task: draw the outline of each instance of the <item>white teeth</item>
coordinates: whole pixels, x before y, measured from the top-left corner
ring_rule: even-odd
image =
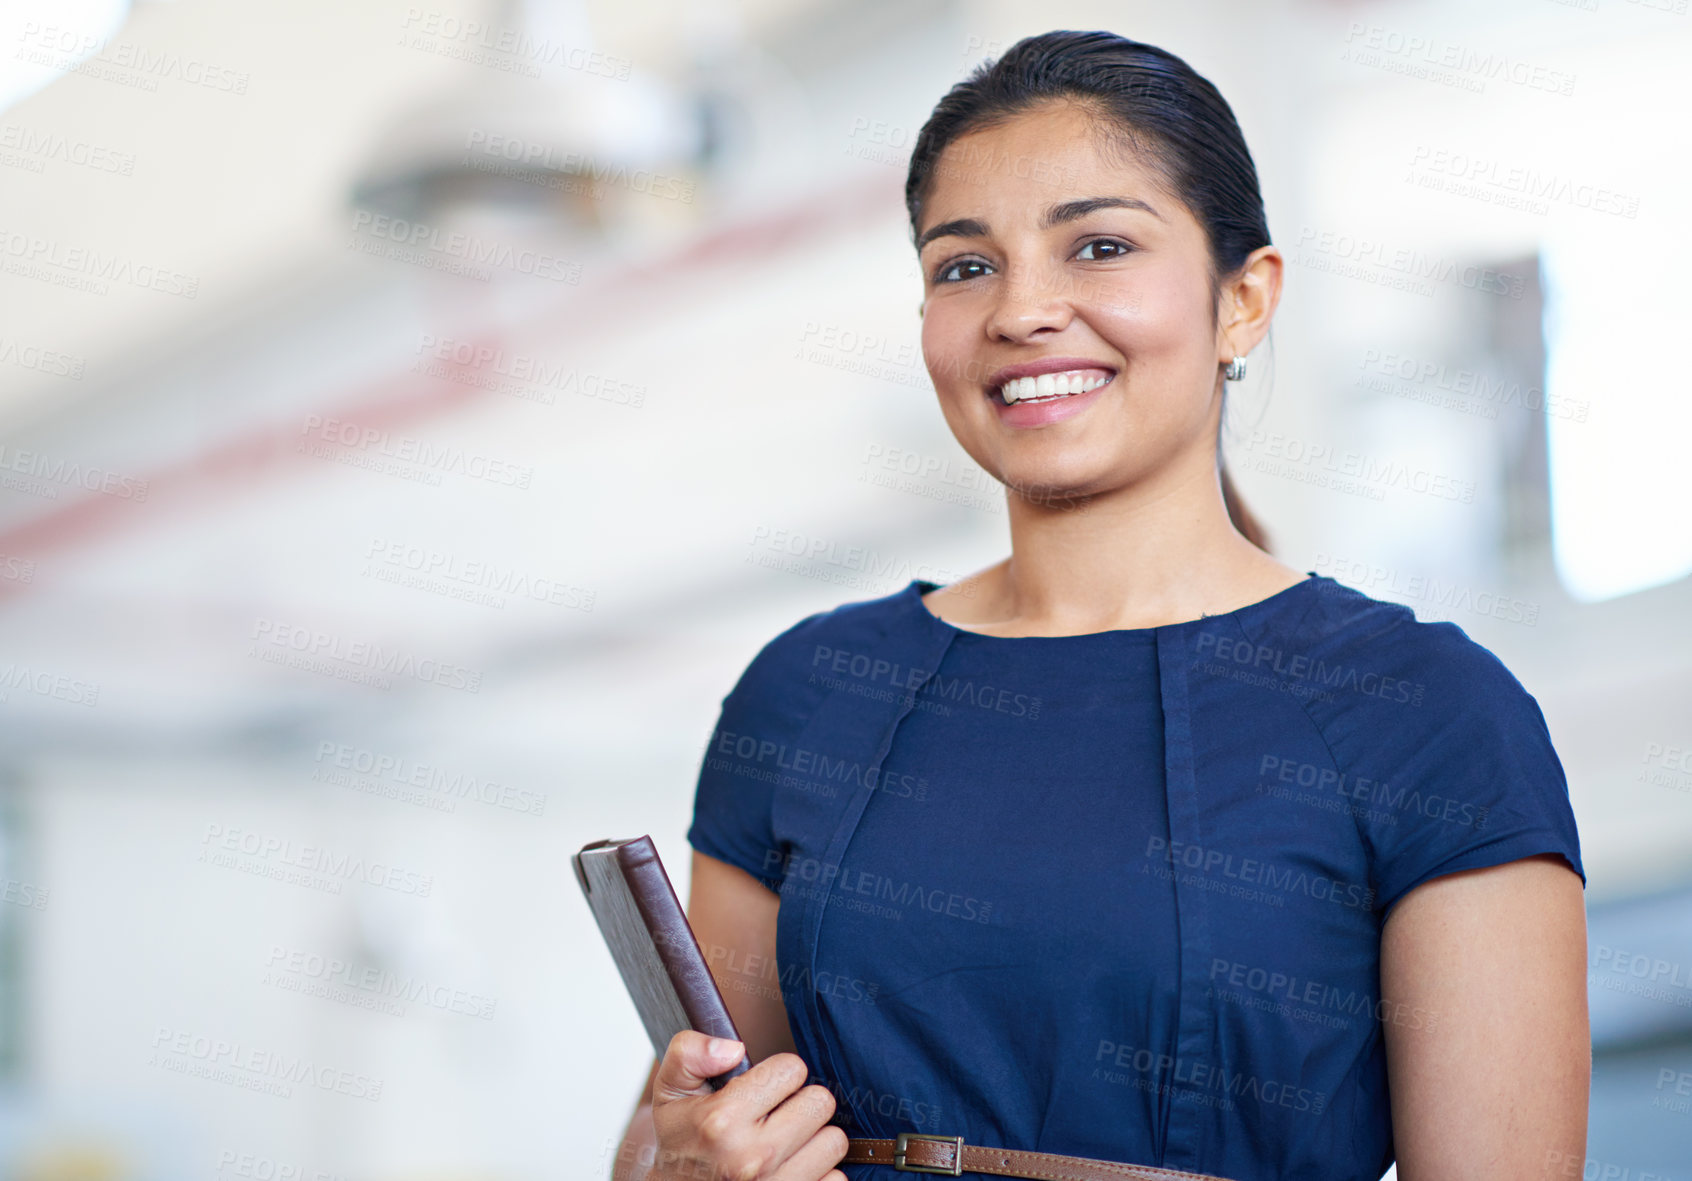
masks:
[[[1024,377],[1013,379],[1000,387],[1002,399],[1009,405],[1020,401],[1039,400],[1082,393],[1095,389],[1109,381],[1109,377],[1088,376],[1083,370],[1043,374],[1036,377]]]

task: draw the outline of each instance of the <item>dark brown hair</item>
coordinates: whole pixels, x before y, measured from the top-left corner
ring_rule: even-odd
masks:
[[[904,192],[914,241],[942,152],[961,135],[997,125],[1043,102],[1060,99],[1079,100],[1103,117],[1099,124],[1114,144],[1132,153],[1154,171],[1203,226],[1209,243],[1211,305],[1214,324],[1221,277],[1235,273],[1254,250],[1271,243],[1256,170],[1233,112],[1214,86],[1179,58],[1159,48],[1103,31],[1054,31],[1020,40],[995,61],[984,62],[940,100],[915,141]],[[1220,436],[1218,442],[1220,487],[1229,516],[1236,529],[1260,549],[1269,550],[1267,532],[1243,504],[1220,458]]]

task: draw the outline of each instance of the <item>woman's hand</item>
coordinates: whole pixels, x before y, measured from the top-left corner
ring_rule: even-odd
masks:
[[[732,1068],[743,1057],[744,1045],[689,1030],[676,1033],[659,1065],[652,1090],[652,1115],[658,1149],[650,1181],[846,1181],[845,1174],[835,1167],[847,1151],[847,1133],[827,1123],[837,1107],[833,1096],[823,1085],[804,1085],[809,1071],[800,1056],[784,1052],[766,1058],[716,1092],[705,1081]]]

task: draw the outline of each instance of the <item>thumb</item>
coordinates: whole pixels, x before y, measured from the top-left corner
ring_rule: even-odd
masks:
[[[670,1042],[654,1080],[653,1104],[688,1096],[713,1093],[706,1080],[724,1073],[740,1062],[746,1051],[741,1041],[713,1038],[694,1030],[684,1030],[677,1033]]]

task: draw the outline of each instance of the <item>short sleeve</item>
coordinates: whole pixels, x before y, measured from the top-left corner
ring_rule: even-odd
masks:
[[[1493,653],[1471,639],[1456,624],[1411,622],[1410,666],[1396,668],[1409,689],[1376,700],[1374,733],[1358,734],[1358,764],[1381,773],[1374,780],[1357,779],[1352,787],[1372,850],[1377,905],[1387,913],[1412,889],[1432,878],[1543,854],[1558,854],[1585,883],[1577,832],[1564,772],[1538,703]]]
[[[804,630],[821,617],[820,613],[800,621],[764,646],[747,667],[732,690],[722,700],[720,713],[705,750],[696,787],[693,814],[686,838],[695,850],[746,871],[772,891],[780,888],[785,857],[773,827],[773,794],[782,774],[778,752],[794,741],[808,719],[811,694],[806,688],[802,662],[794,658]]]

